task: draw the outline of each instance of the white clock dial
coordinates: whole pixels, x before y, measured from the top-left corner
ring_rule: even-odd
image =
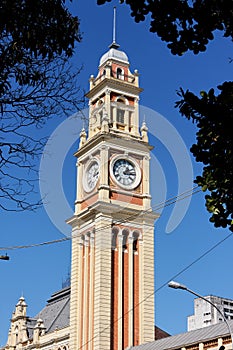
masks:
[[[138,164],[132,159],[128,157],[122,157],[117,156],[111,163],[110,168],[111,174],[116,183],[122,187],[123,188],[127,189],[131,189],[135,188],[139,185],[141,178],[141,173]]]
[[[95,187],[99,177],[99,164],[98,160],[94,159],[89,162],[86,167],[83,179],[83,186],[85,191],[87,192],[91,192]]]

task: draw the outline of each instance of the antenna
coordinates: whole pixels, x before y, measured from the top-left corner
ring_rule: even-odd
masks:
[[[116,42],[116,8],[114,5],[113,11],[114,9],[113,14],[113,41],[111,45],[109,46],[110,50],[112,48],[116,49],[119,48],[120,44],[119,46]]]
[[[113,22],[113,43],[116,43],[116,7],[114,7]]]

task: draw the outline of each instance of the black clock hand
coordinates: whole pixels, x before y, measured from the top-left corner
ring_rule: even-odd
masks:
[[[134,175],[135,174],[135,170],[134,169],[130,170],[128,169],[124,171],[123,174],[126,175]]]

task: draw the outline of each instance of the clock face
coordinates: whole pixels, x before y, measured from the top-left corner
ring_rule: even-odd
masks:
[[[85,191],[87,192],[91,192],[95,187],[99,177],[99,164],[98,160],[94,159],[95,160],[91,160],[87,165],[84,173],[83,182],[83,186]]]
[[[138,165],[135,161],[130,158],[126,157],[117,157],[112,161],[111,166],[111,173],[113,178],[117,184],[123,188],[127,189],[131,189],[135,188],[139,185],[141,178],[141,173]]]

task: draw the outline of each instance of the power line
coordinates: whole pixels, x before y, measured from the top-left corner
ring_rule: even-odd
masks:
[[[7,247],[0,247],[0,251],[3,250],[9,250],[24,249],[36,247],[40,246],[53,244],[58,243],[62,243],[60,242],[66,241],[71,239],[71,237],[64,237],[64,238],[51,241],[43,242],[34,244],[26,245],[11,246]]]
[[[183,200],[197,193],[201,192],[201,188],[197,190],[198,186],[196,186],[191,189],[184,192],[176,196],[172,197],[168,199],[163,202],[157,204],[148,209],[135,214],[129,216],[123,220],[116,220],[112,223],[101,227],[96,230],[95,232],[97,232],[107,228],[112,227],[112,225],[117,224],[119,225],[124,223],[137,217],[143,215],[152,211],[153,210],[158,210],[173,204],[181,200]],[[81,236],[79,235],[74,236],[76,237],[66,237],[59,239],[38,243],[26,245],[21,245],[4,247],[0,247],[0,251],[14,250],[21,249],[25,249],[37,247],[45,245],[47,245],[59,243],[70,240],[73,238],[77,238]]]
[[[165,286],[172,280],[175,279],[179,276],[184,272],[186,271],[195,264],[207,255],[214,250],[225,241],[230,237],[233,235],[233,232],[218,242],[210,248],[197,258],[185,267],[178,272],[178,273],[173,276],[167,281],[157,289],[155,291],[153,294],[154,294],[160,290]]]

